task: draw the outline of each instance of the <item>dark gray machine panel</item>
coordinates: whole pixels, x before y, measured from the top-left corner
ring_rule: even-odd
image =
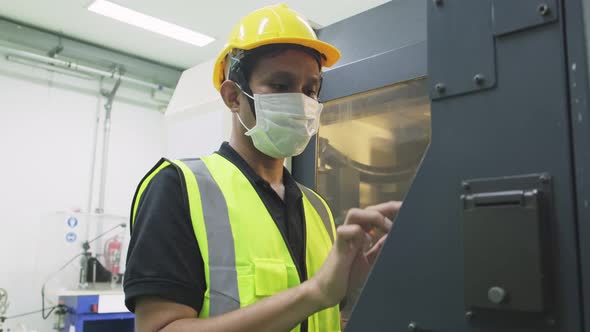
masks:
[[[513,12],[507,9],[508,0],[445,0],[421,1],[393,1],[389,6],[381,8],[381,24],[387,27],[388,17],[404,17],[397,9],[417,3],[427,4],[429,21],[428,72],[440,75],[430,82],[435,89],[436,82],[458,82],[456,86],[474,84],[472,73],[489,71],[496,81],[483,89],[466,89],[432,99],[432,141],[384,248],[348,324],[347,331],[516,332],[584,332],[584,309],[588,320],[588,271],[588,180],[589,120],[588,107],[588,72],[585,51],[570,44],[584,41],[581,17],[582,0],[552,1],[520,1]],[[475,179],[498,179],[528,176],[532,174],[550,175],[552,196],[549,201],[537,197],[528,189],[521,191],[529,196],[517,203],[535,211],[507,208],[504,212],[513,218],[521,212],[533,232],[548,226],[550,234],[528,243],[541,249],[528,255],[538,260],[531,277],[541,279],[526,292],[535,292],[536,298],[523,297],[517,304],[490,311],[484,297],[466,298],[465,249],[471,246],[482,249],[477,244],[465,242],[465,203],[465,183]],[[325,86],[356,80],[359,72],[343,69],[333,82],[327,72]],[[448,47],[465,37],[465,41],[492,40],[493,47]],[[505,302],[502,291],[490,286],[491,298],[499,304]],[[494,216],[486,212],[480,215],[491,222],[483,224],[491,231],[499,231],[493,226]],[[473,15],[483,18],[487,27],[474,27]],[[516,202],[510,190],[501,191],[509,204]],[[470,259],[468,264],[485,266],[487,260]],[[345,53],[354,47],[351,41],[340,49]],[[495,204],[487,193],[481,204]],[[461,68],[462,60],[470,57],[480,59],[466,62],[468,66]],[[529,228],[512,230],[523,236]],[[542,207],[550,206],[551,212],[540,212]],[[473,300],[476,310],[470,310],[468,302]],[[515,242],[514,232],[505,240]],[[543,279],[545,274],[550,280],[545,287]],[[384,75],[386,70],[366,75]],[[487,59],[493,59],[493,72]],[[503,278],[511,278],[509,274],[498,274]],[[538,6],[547,4],[548,12]],[[519,243],[509,243],[516,249]]]
[[[590,141],[590,104],[589,93],[590,89],[588,61],[590,54],[590,3],[586,1],[565,1],[564,5],[567,51],[567,71],[569,79],[569,92],[570,114],[574,160],[575,183],[576,187],[579,252],[579,260],[581,267],[585,331],[590,331],[590,149],[588,145]]]
[[[445,98],[480,90],[492,88],[496,82],[495,58],[492,17],[490,13],[492,7],[491,0],[480,0],[476,1],[437,1],[430,12],[428,29],[429,41],[429,47],[437,50],[436,54],[430,53],[428,54],[436,57],[443,65],[429,68],[428,74],[431,86],[430,95],[432,99]],[[461,15],[468,11],[471,15]]]

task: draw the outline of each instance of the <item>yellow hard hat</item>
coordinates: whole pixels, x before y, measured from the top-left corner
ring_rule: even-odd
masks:
[[[261,46],[273,44],[296,44],[314,49],[323,55],[322,60],[322,66],[329,67],[336,63],[340,57],[340,51],[335,47],[318,39],[314,31],[305,18],[294,10],[290,9],[284,4],[280,4],[273,6],[265,7],[255,11],[244,17],[233,29],[223,50],[219,55],[215,64],[213,76],[215,89],[219,90],[222,83],[225,79],[224,73],[226,57],[233,49],[250,50]]]

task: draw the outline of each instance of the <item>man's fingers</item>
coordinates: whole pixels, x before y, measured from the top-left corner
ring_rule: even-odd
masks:
[[[386,202],[379,204],[367,207],[366,209],[369,210],[374,210],[378,211],[385,216],[393,220],[398,212],[402,205],[402,201],[388,201],[390,202]]]
[[[376,241],[373,235],[369,233],[364,233],[365,239],[364,245],[362,249],[363,254],[364,253],[367,252],[372,248]]]
[[[338,237],[343,239],[348,240],[358,237],[360,237],[364,236],[364,232],[361,226],[357,224],[346,224],[339,226],[337,229],[337,233]]]
[[[375,261],[379,255],[382,249],[387,238],[387,235],[385,235],[366,253],[366,258],[370,265],[372,265]]]
[[[381,213],[377,210],[361,209],[350,209],[348,213],[344,225],[350,225],[355,224],[361,226],[365,232],[369,232],[371,229],[375,228],[387,234],[391,229],[393,223]]]
[[[340,249],[347,247],[351,241],[361,244],[365,241],[365,232],[360,225],[356,224],[348,224],[350,225],[345,224],[338,227],[337,230],[337,237],[336,242]]]

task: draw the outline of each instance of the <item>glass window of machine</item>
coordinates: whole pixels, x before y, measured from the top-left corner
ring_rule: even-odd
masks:
[[[332,210],[337,224],[341,224],[347,210],[353,207],[362,207],[390,200],[402,200],[410,186],[420,162],[429,144],[431,135],[430,116],[430,105],[426,78],[421,78],[327,102],[321,117],[321,125],[318,135],[316,184],[319,193],[326,199]]]

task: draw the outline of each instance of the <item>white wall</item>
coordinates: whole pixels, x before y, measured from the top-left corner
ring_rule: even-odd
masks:
[[[87,208],[93,141],[97,110],[101,112],[105,99],[98,94],[98,82],[66,76],[7,62],[0,56],[0,179],[0,287],[8,291],[10,305],[7,316],[39,309],[41,305],[40,290],[42,280],[79,250],[79,241],[71,245],[65,241],[65,214],[56,212]],[[119,97],[113,105],[111,138],[106,191],[105,212],[126,218],[136,185],[142,177],[165,152],[164,115],[154,107],[124,101]],[[14,329],[17,322],[23,322],[30,328],[40,331],[51,331],[53,320],[44,321],[37,315],[6,321],[4,327]],[[122,88],[119,96],[149,100],[149,93]],[[77,275],[75,264],[64,272],[68,277]],[[98,188],[100,179],[96,177],[94,193]],[[96,207],[96,196],[92,208]],[[110,83],[104,82],[107,89]]]
[[[116,216],[100,222],[86,215],[90,198],[91,212],[98,206],[102,141],[105,98],[99,94],[100,83],[94,80],[86,80],[8,62],[0,57],[0,173],[3,181],[0,188],[0,287],[8,290],[10,306],[7,316],[41,309],[40,287],[48,276],[79,251],[82,240],[127,219],[133,194],[139,181],[160,157],[183,158],[207,155],[218,149],[222,141],[228,140],[231,127],[231,116],[211,82],[213,62],[209,61],[187,71],[183,75],[166,115],[150,103],[149,91],[138,91],[122,85],[113,105],[104,207],[106,214]],[[49,300],[56,301],[55,293],[59,288],[76,287],[79,265],[77,260],[48,283]],[[6,321],[4,328],[14,329],[17,323],[22,322],[31,330],[51,331],[54,317],[44,322],[39,313],[31,316]],[[67,243],[64,235],[72,230],[64,223],[69,216],[77,216],[81,225],[74,230],[78,236],[75,242]],[[91,170],[95,129],[98,128],[98,150],[95,169]],[[90,179],[91,171],[95,177],[92,196],[90,192]],[[110,89],[114,82],[104,81],[101,89]],[[93,249],[103,246],[98,240]],[[97,114],[100,120],[97,128]]]
[[[229,140],[229,136],[231,125],[231,114],[221,99],[206,104],[197,106],[193,109],[182,112],[166,115],[165,121],[166,143],[166,155],[170,158],[191,158],[209,155],[218,149],[223,141]]]
[[[165,124],[167,156],[171,158],[180,158],[197,157],[207,155],[217,150],[222,142],[229,140],[231,128],[231,114],[223,102],[217,90],[213,87],[212,76],[214,60],[210,60],[185,71],[182,75],[166,113]]]

